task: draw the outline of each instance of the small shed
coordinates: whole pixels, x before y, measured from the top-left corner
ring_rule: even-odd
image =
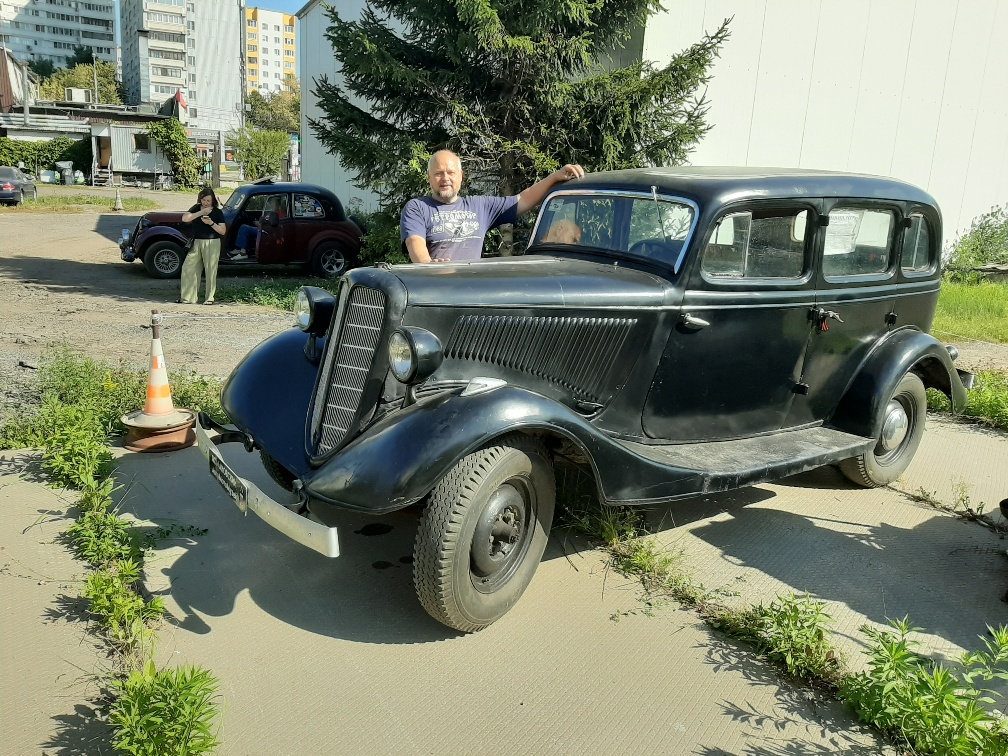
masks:
[[[105,185],[121,183],[123,178],[156,182],[159,175],[167,175],[171,173],[170,163],[158,144],[149,136],[146,126],[93,121],[91,125],[92,150],[94,157],[92,184]]]

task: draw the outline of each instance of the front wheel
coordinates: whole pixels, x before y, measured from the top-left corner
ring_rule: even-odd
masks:
[[[33,187],[33,191],[32,202],[36,202],[38,198],[37,193],[37,187]]]
[[[350,256],[342,246],[333,242],[323,242],[313,252],[310,264],[312,273],[319,277],[331,279],[339,277],[350,268]]]
[[[516,433],[466,456],[435,486],[419,523],[414,552],[414,584],[419,600],[428,613],[443,624],[465,632],[479,631],[500,618],[514,605],[530,583],[547,544],[555,503],[555,475],[548,455],[541,441]]]
[[[148,272],[152,277],[161,279],[180,278],[182,265],[185,255],[182,246],[172,241],[159,241],[154,243],[144,252],[143,261]]]
[[[864,487],[881,487],[896,481],[909,465],[920,443],[924,431],[927,405],[925,388],[920,378],[912,373],[908,373],[901,380],[894,391],[885,409],[881,429],[874,448],[858,456],[842,461],[839,466],[842,473],[853,482]]]
[[[20,190],[19,193],[18,198],[15,203],[15,206],[23,206],[25,202],[25,194],[23,190]]]

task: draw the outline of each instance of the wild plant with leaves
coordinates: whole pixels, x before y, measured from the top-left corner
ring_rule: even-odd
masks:
[[[356,176],[357,182],[377,192],[386,204],[398,208],[410,196],[426,193],[426,160],[435,149],[450,148],[459,154],[474,189],[505,195],[516,193],[564,163],[577,162],[592,170],[680,164],[709,127],[703,85],[709,80],[711,66],[729,35],[727,20],[662,67],[643,60],[621,67],[612,64],[613,57],[661,6],[659,0],[574,0],[564,4],[499,0],[371,0],[357,20],[346,20],[331,8],[327,34],[342,73],[342,83],[319,77],[312,90],[325,117],[309,120],[314,133]]]

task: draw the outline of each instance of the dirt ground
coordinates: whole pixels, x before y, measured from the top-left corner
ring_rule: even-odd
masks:
[[[227,376],[240,359],[257,343],[292,324],[291,314],[244,304],[206,306],[175,304],[179,294],[179,280],[157,280],[148,276],[141,262],[123,263],[117,244],[123,228],[133,229],[140,215],[111,211],[114,193],[108,191],[110,209],[78,213],[28,213],[0,208],[0,419],[25,398],[24,390],[48,344],[66,344],[75,351],[113,362],[123,360],[135,367],[146,367],[150,353],[152,308],[165,314],[162,341],[168,369],[187,368],[206,375]],[[177,193],[147,192],[128,189],[123,196],[145,196],[172,210],[187,209],[193,202],[193,195]],[[236,272],[222,270],[218,285],[264,271],[253,266]],[[71,189],[40,187],[40,194],[75,191]]]
[[[117,242],[123,228],[133,229],[139,215],[113,212],[114,189],[40,187],[41,195],[82,191],[109,195],[109,209],[71,214],[13,212],[0,207],[0,419],[25,398],[24,390],[48,344],[63,344],[94,357],[145,368],[149,357],[151,309],[159,309],[166,317],[162,340],[168,369],[185,368],[209,375],[224,377],[257,342],[291,325],[291,315],[266,308],[240,304],[212,306],[176,304],[179,282],[150,279],[140,262],[122,263]],[[968,369],[1008,369],[1008,346],[968,342],[957,344],[961,352],[958,364]],[[123,196],[144,196],[160,203],[165,209],[182,210],[193,204],[193,195],[126,189]],[[264,272],[252,266],[238,271],[222,270],[220,284]],[[300,270],[291,269],[288,275],[298,275]]]

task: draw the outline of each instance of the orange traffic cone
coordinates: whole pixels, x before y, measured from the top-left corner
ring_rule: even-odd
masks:
[[[152,310],[152,338],[151,355],[147,383],[147,394],[144,409],[124,415],[120,420],[128,428],[124,446],[128,449],[139,452],[154,451],[169,451],[189,447],[195,442],[195,435],[192,429],[195,419],[195,413],[185,409],[174,409],[160,337],[160,328],[163,318],[156,310]]]

